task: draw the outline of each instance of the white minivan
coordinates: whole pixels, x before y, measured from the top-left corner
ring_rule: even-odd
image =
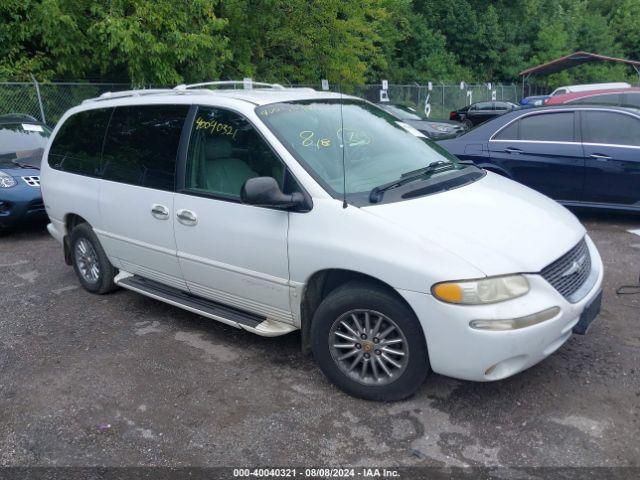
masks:
[[[456,159],[389,114],[364,100],[334,93],[256,84],[249,89],[220,89],[215,82],[164,90],[133,91],[102,95],[68,111],[57,125],[42,164],[41,182],[51,235],[63,244],[65,261],[73,266],[83,287],[101,295],[119,286],[265,337],[301,330],[302,351],[311,351],[328,379],[351,394],[368,399],[391,400],[406,398],[420,387],[429,371],[471,381],[500,380],[530,367],[557,350],[574,332],[583,333],[600,310],[603,265],[595,246],[575,217],[556,202],[519,184]]]

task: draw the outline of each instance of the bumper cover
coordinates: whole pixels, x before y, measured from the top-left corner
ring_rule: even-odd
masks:
[[[405,291],[399,291],[413,308],[421,323],[427,343],[431,368],[437,373],[461,379],[476,381],[491,381],[508,377],[534,365],[553,353],[568,340],[586,308],[597,303],[597,298],[601,291],[603,268],[601,259],[591,240],[587,238],[592,260],[592,267],[595,271],[595,279],[590,290],[578,302],[570,303],[538,274],[526,274],[531,287],[530,292],[522,297],[496,304],[479,306],[465,306],[446,304],[427,294]],[[493,331],[473,329],[468,325],[471,320],[509,319],[523,317],[556,306],[561,310],[555,317],[541,323],[515,330]]]

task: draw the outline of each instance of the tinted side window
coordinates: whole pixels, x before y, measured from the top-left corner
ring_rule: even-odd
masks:
[[[283,188],[285,171],[285,167],[250,123],[243,117],[237,113],[222,109],[210,107],[200,107],[196,116],[191,135],[188,153],[185,187],[189,190],[223,196],[236,199],[240,197],[241,187],[247,179],[262,176],[269,176],[276,179],[281,188]]]
[[[518,140],[518,132],[519,122],[515,121],[495,135],[494,139],[501,140]]]
[[[569,103],[576,104],[587,104],[610,105],[619,105],[620,101],[620,94],[609,94],[605,95],[596,95],[583,97]]]
[[[492,110],[494,109],[493,104],[492,102],[482,102],[475,104],[474,110]]]
[[[520,140],[545,141],[549,141],[570,142],[574,141],[574,114],[571,112],[563,112],[561,113],[553,113],[533,115],[525,117],[520,120]]]
[[[627,107],[640,108],[640,92],[636,92],[634,93],[629,93],[623,94],[621,105]]]
[[[594,143],[624,145],[640,145],[640,120],[628,115],[610,112],[585,111],[582,115],[583,142],[588,143]]]
[[[49,165],[55,169],[73,173],[97,177],[100,173],[100,156],[105,133],[113,108],[84,111],[75,114],[67,119],[61,127],[54,140],[49,153]]]
[[[102,174],[104,179],[163,190],[173,190],[175,186],[175,171],[179,142],[183,124],[189,109],[189,105],[146,105],[138,106],[117,107],[112,117],[105,140],[102,162]]]

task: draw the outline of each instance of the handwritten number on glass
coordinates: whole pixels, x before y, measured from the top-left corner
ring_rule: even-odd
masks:
[[[323,148],[327,148],[331,146],[331,140],[328,138],[321,138],[315,139],[315,135],[313,131],[306,130],[300,132],[299,137],[300,137],[302,146],[307,147],[314,147],[314,146],[318,149]]]

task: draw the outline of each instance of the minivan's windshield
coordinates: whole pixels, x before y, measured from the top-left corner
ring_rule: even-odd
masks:
[[[402,179],[436,163],[450,165],[451,171],[459,168],[456,159],[440,147],[428,141],[418,132],[383,110],[367,102],[350,99],[331,99],[327,100],[295,101],[264,105],[256,109],[257,114],[297,160],[334,196],[343,195],[345,185],[347,195],[368,193],[374,189]],[[343,140],[344,144],[344,169],[343,164]]]

